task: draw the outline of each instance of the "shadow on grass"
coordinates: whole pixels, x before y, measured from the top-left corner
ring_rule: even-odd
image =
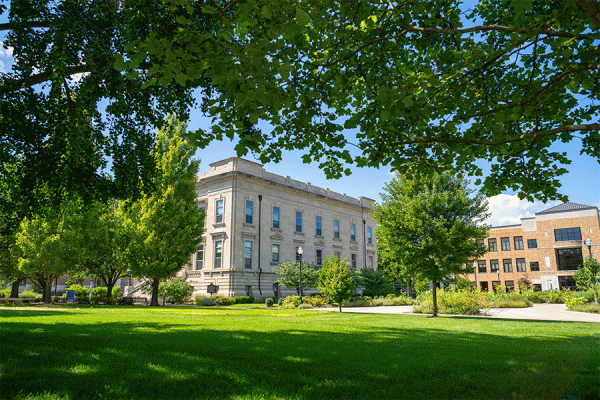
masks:
[[[198,327],[183,324],[134,321],[87,324],[17,322],[0,328],[0,399],[10,399],[45,393],[72,399],[105,398],[120,399],[208,399],[275,398],[328,399],[487,398],[600,398],[599,335],[572,336],[567,340],[559,335],[536,336],[533,324],[514,324],[515,329],[522,329],[522,335],[502,335],[498,319],[485,324],[486,333],[475,333],[466,329],[441,329],[433,327],[400,327],[369,325],[362,330],[343,330],[344,324],[361,323],[361,316],[339,316],[340,330],[333,326],[324,330],[309,329],[306,325],[319,320],[301,319],[290,321],[288,326],[267,331],[253,328],[235,329],[225,321],[219,326],[220,315],[208,322],[198,319]]]

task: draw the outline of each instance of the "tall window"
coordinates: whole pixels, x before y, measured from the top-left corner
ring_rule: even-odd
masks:
[[[581,248],[569,248],[565,249],[556,249],[556,257],[558,264],[558,270],[576,270],[580,267],[583,262],[583,258]]]
[[[316,216],[315,221],[315,225],[316,227],[315,234],[321,237],[322,233],[321,216]]]
[[[369,227],[367,229],[367,238],[368,244],[372,244],[372,229],[373,228]]]
[[[280,223],[279,225],[280,217],[280,212],[279,207],[273,207],[272,216],[272,227],[278,229],[279,229]]]
[[[295,231],[298,232],[302,232],[302,212],[297,211],[296,214],[296,218]]]
[[[530,271],[534,272],[535,271],[539,271],[539,262],[530,262]]]
[[[503,259],[503,268],[505,273],[512,273],[513,271],[512,264],[512,260],[510,259]]]
[[[517,258],[516,261],[516,266],[517,272],[526,272],[526,263],[524,258]]]
[[[369,261],[369,268],[372,269],[374,268],[374,257],[372,256],[370,256],[368,257]]]
[[[316,265],[321,266],[322,264],[322,251],[321,249],[317,249],[316,252]]]
[[[510,241],[508,237],[504,238],[501,238],[501,247],[502,251],[510,251]]]
[[[351,264],[352,268],[356,268],[356,264],[357,256],[356,254],[351,254]]]
[[[253,202],[251,201],[246,201],[246,217],[245,222],[248,224],[252,224],[253,222]]]
[[[214,253],[214,268],[219,268],[221,267],[222,257],[222,247],[223,241],[221,240],[216,240],[214,243],[215,248]]]
[[[495,238],[490,238],[489,240],[488,238],[488,243],[489,251],[492,252],[498,251],[497,250],[497,239]]]
[[[197,251],[197,257],[196,268],[197,270],[201,270],[203,268],[203,264],[204,250],[203,244],[200,244]]]
[[[334,254],[336,258],[336,259],[341,260],[341,253],[339,252],[334,252]]]
[[[527,240],[528,246],[528,248],[537,248],[537,240],[535,239],[529,239]]]
[[[339,222],[338,220],[334,220],[334,237],[335,239],[339,239],[340,237]]]
[[[485,260],[479,260],[478,263],[478,272],[481,273],[487,273],[487,269],[486,262]]]
[[[252,268],[252,244],[254,244],[250,241],[245,241],[244,244],[244,266],[247,270],[248,269]]]
[[[581,236],[581,232],[579,227],[574,228],[570,228],[556,229],[554,230],[555,234],[555,241],[559,242],[562,241],[577,241],[582,240]]]
[[[493,273],[497,273],[499,270],[499,264],[498,260],[490,260],[490,272]]]
[[[351,224],[350,227],[350,240],[352,241],[356,241],[356,231],[355,224]]]
[[[523,238],[522,236],[515,236],[514,239],[514,249],[517,250],[522,250],[524,249]]]
[[[221,223],[223,222],[224,202],[223,200],[218,200],[216,203],[216,223]]]
[[[278,244],[272,244],[272,262],[279,262],[280,258],[280,245]]]
[[[506,292],[514,292],[514,281],[510,280],[506,280],[508,281],[505,281],[505,288]]]

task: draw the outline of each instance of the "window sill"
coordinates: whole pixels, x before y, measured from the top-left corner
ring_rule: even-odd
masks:
[[[297,235],[304,236],[304,233],[302,232],[294,231],[294,234]]]
[[[283,231],[279,228],[275,228],[271,227],[271,231],[274,232],[280,232]]]
[[[341,243],[341,239],[339,238],[335,238],[334,236],[333,240],[336,241],[340,241]]]
[[[315,238],[323,238],[323,236],[321,235],[315,235]]]
[[[249,224],[244,222],[243,225],[245,227],[255,228],[255,225],[253,224]]]
[[[213,226],[214,228],[225,227],[225,223],[223,222],[219,222],[221,223],[214,223]]]

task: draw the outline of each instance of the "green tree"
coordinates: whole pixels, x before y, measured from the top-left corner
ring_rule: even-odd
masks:
[[[153,57],[135,56],[125,48],[127,43],[149,35],[151,30],[168,40],[171,33],[177,30],[176,13],[169,11],[169,4],[163,1],[151,2],[137,0],[109,1],[31,0],[11,0],[0,3],[0,12],[8,16],[8,22],[0,24],[4,38],[1,45],[12,52],[13,60],[0,73],[0,172],[2,180],[10,178],[21,195],[20,220],[43,207],[46,200],[58,206],[64,193],[77,194],[86,202],[96,199],[105,201],[109,198],[138,198],[143,184],[149,185],[155,169],[152,153],[155,132],[170,111],[185,115],[193,102],[190,89],[171,81],[160,86],[146,86],[150,79],[146,74],[153,66]],[[115,62],[123,59],[140,61],[135,71],[127,73],[116,68]],[[54,195],[44,200],[31,194],[44,183]],[[210,22],[199,14],[194,28],[210,31]],[[112,179],[105,172],[109,159]],[[196,80],[195,86],[209,86]]]
[[[578,289],[583,290],[589,290],[591,289],[594,293],[594,299],[596,303],[599,303],[598,294],[600,290],[600,281],[599,277],[600,271],[600,264],[595,258],[588,256],[579,270],[574,274],[574,278],[576,282]]]
[[[433,314],[437,317],[437,284],[453,274],[462,274],[466,272],[464,265],[485,254],[486,248],[477,241],[486,238],[488,227],[482,224],[487,215],[487,203],[483,195],[477,194],[472,197],[473,191],[469,189],[463,179],[448,172],[428,176],[407,174],[399,175],[386,185],[382,194],[382,203],[375,206],[374,215],[377,225],[378,241],[389,248],[390,252],[407,270],[411,276],[421,277],[433,281]]]
[[[0,276],[11,282],[11,292],[9,297],[14,298],[18,297],[20,283],[27,278],[27,275],[18,268],[18,261],[19,257],[15,254],[20,250],[16,245],[14,236],[4,236],[0,235]]]
[[[354,274],[346,260],[340,260],[334,256],[330,256],[325,259],[319,272],[318,285],[319,291],[326,297],[332,301],[338,303],[340,312],[342,312],[342,302],[351,297],[354,293],[355,286],[354,281]]]
[[[553,150],[553,145],[581,139],[583,153],[600,158],[598,67],[595,43],[600,37],[600,13],[597,1],[569,0],[558,2],[515,0],[464,2],[458,0],[406,2],[305,0],[295,1],[280,0],[226,1],[200,4],[194,1],[170,0],[173,7],[187,5],[180,32],[166,39],[157,32],[133,41],[130,48],[161,63],[148,73],[157,81],[194,79],[205,73],[217,90],[206,111],[213,118],[212,131],[199,131],[193,136],[202,147],[214,139],[239,136],[238,154],[255,151],[263,162],[280,160],[283,149],[304,149],[304,162],[318,162],[330,177],[348,173],[347,165],[388,166],[403,172],[417,159],[421,172],[445,170],[466,171],[481,178],[485,194],[494,195],[508,188],[519,191],[521,196],[544,200],[560,197],[558,177],[567,171],[565,153]],[[193,26],[197,12],[218,21],[222,28],[211,35]],[[274,127],[270,132],[250,133],[262,119]],[[476,160],[485,160],[491,164],[490,172],[484,172]],[[131,60],[128,68],[137,68],[139,61]],[[349,152],[354,144],[359,150],[358,154]],[[342,131],[358,133],[344,137]]]
[[[75,264],[77,260],[77,252],[79,216],[75,202],[69,201],[58,210],[49,207],[45,214],[31,219],[27,218],[22,221],[16,236],[16,245],[20,248],[19,269],[25,274],[37,282],[43,291],[43,302],[49,303],[51,299],[51,287],[54,279],[75,269]]]
[[[198,168],[198,161],[192,159],[194,150],[188,146],[183,138],[186,126],[171,116],[167,120],[164,127],[158,132],[156,148],[153,154],[158,170],[152,184],[152,191],[143,192],[142,198],[132,203],[125,223],[126,229],[131,229],[133,233],[127,256],[129,268],[134,276],[144,277],[151,282],[152,292],[151,305],[158,306],[158,291],[161,280],[172,278],[189,260],[191,254],[196,250],[201,242],[204,228],[204,213],[198,210],[196,200],[195,174]]]
[[[111,301],[113,288],[118,280],[127,273],[127,265],[126,261],[127,250],[132,238],[132,234],[125,223],[126,219],[125,208],[119,208],[117,202],[106,204],[95,202],[81,218],[80,233],[78,247],[78,268],[80,273],[86,276],[92,276],[102,281],[107,289],[106,300]]]
[[[363,295],[373,297],[380,296],[384,296],[390,293],[392,293],[393,289],[392,285],[389,280],[381,271],[368,268],[362,268],[358,273],[358,286],[363,287]]]
[[[346,165],[388,166],[403,172],[417,159],[421,172],[450,169],[481,177],[485,195],[493,195],[510,188],[531,199],[560,198],[558,177],[566,172],[567,157],[552,145],[581,139],[583,153],[600,158],[598,67],[596,45],[600,15],[596,0],[568,0],[557,2],[522,0],[462,2],[458,0],[406,2],[305,0],[260,0],[199,2],[195,0],[35,1],[12,0],[8,23],[0,25],[8,34],[5,45],[14,48],[15,66],[0,81],[0,117],[0,134],[6,146],[1,155],[22,154],[33,172],[41,169],[34,156],[45,138],[53,138],[63,132],[88,144],[81,150],[89,155],[98,143],[102,155],[112,155],[116,192],[133,195],[140,181],[150,182],[152,130],[173,107],[183,116],[192,102],[189,88],[201,88],[200,106],[212,120],[212,128],[189,135],[201,148],[213,140],[238,139],[238,156],[254,151],[262,162],[281,160],[283,150],[302,149],[304,162],[318,162],[329,177],[350,173]],[[72,121],[85,110],[92,119],[94,135],[81,135]],[[61,149],[54,150],[49,140],[44,164],[60,159]],[[105,97],[109,102],[107,121],[100,117],[98,104]],[[484,172],[475,161],[484,160],[491,164],[490,172]],[[109,130],[106,142],[101,141],[103,125]],[[70,165],[80,165],[76,157],[68,157]],[[78,84],[70,77],[84,73]],[[274,127],[262,133],[258,125]],[[356,145],[358,153],[349,152]]]
[[[290,263],[283,263],[279,264],[277,269],[273,270],[278,276],[277,282],[289,289],[295,289],[299,296],[303,294],[306,289],[318,287],[317,286],[319,271],[312,262],[302,262],[302,294],[300,292],[300,266],[298,260]]]

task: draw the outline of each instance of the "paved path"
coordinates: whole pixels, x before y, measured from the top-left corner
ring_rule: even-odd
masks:
[[[563,304],[535,304],[531,307],[525,308],[497,308],[485,310],[485,314],[480,317],[497,318],[539,320],[562,321],[591,322],[596,322],[600,323],[600,314],[586,313],[571,311]],[[380,306],[378,307],[351,307],[343,308],[343,312],[370,313],[383,313],[392,314],[411,313],[411,306]]]

